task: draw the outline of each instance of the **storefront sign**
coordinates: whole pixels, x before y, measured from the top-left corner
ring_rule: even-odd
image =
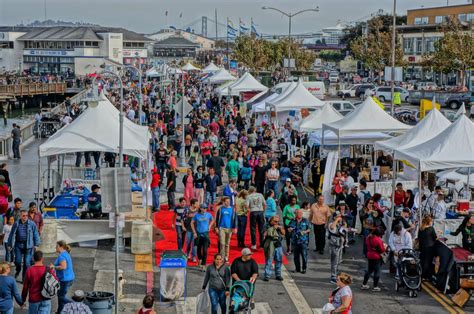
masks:
[[[147,50],[145,49],[123,49],[123,57],[140,58],[147,58]]]
[[[56,56],[60,57],[63,56],[75,56],[75,52],[73,51],[59,50],[42,50],[26,49],[23,54],[25,55],[36,56]]]

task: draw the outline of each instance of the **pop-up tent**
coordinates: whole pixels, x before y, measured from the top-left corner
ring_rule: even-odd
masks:
[[[267,111],[266,107],[267,103],[279,96],[279,94],[275,93],[273,93],[261,101],[252,105],[252,111],[256,113],[266,112]]]
[[[216,72],[211,76],[208,77],[205,81],[206,83],[215,84],[219,84],[230,81],[234,81],[237,79],[229,73],[226,69],[220,69],[220,70]]]
[[[299,81],[293,90],[292,90],[283,98],[277,101],[272,101],[269,105],[274,112],[288,111],[292,110],[316,108],[320,108],[324,106],[324,103],[309,92],[303,84],[303,82]]]
[[[299,131],[311,132],[323,129],[322,128],[323,123],[329,123],[337,121],[343,118],[343,116],[333,108],[331,104],[327,103],[320,109],[314,112],[304,119],[302,121],[299,126]]]
[[[474,167],[474,137],[470,136],[474,133],[474,123],[463,114],[454,122],[443,131],[436,136],[427,141],[405,149],[396,149],[394,158],[398,160],[406,160],[421,171],[428,171],[442,169],[466,167]]]
[[[90,152],[88,151],[119,153],[119,119],[120,113],[103,94],[100,94],[98,103],[90,102],[88,108],[75,120],[58,131],[39,147],[39,153],[40,157],[50,156],[78,152]],[[149,145],[150,134],[147,127],[138,125],[124,117],[123,132],[123,153],[129,155],[144,159],[146,158]]]
[[[159,71],[154,67],[146,71],[146,76],[149,77],[159,77],[163,75],[163,73]]]
[[[392,117],[387,113],[370,97],[369,97],[353,111],[342,119],[331,123],[323,124],[323,131],[330,130],[340,136],[348,134],[370,132],[398,132],[403,133],[412,127],[405,124]]]
[[[404,149],[418,145],[427,141],[436,136],[448,127],[451,123],[439,110],[434,109],[429,112],[427,116],[421,120],[418,124],[404,134],[386,141],[376,142],[375,145],[375,150],[393,151],[397,149]]]
[[[278,97],[277,97],[271,101],[269,101],[269,105],[276,103],[283,99],[295,88],[297,84],[296,82],[292,81],[286,88],[282,90]]]
[[[204,73],[212,73],[216,72],[220,70],[220,68],[212,62],[210,64],[206,66],[203,70]]]
[[[201,69],[196,67],[190,63],[189,62],[181,68],[182,70],[187,71],[201,71]]]
[[[248,72],[247,72],[238,79],[238,80],[226,88],[220,90],[220,95],[228,95],[230,90],[230,94],[233,96],[238,96],[241,92],[260,91],[265,91],[269,89],[262,84],[256,79]]]

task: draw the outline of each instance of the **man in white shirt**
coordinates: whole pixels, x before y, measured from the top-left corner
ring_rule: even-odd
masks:
[[[432,215],[434,219],[444,219],[446,218],[447,206],[444,200],[444,195],[442,191],[437,194],[437,197],[432,208]]]
[[[135,119],[135,112],[133,108],[131,106],[129,110],[127,113],[127,118],[132,121],[136,120]]]

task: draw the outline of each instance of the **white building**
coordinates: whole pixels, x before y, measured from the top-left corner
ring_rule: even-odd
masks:
[[[321,31],[313,33],[313,37],[304,39],[303,44],[308,44],[312,45],[319,44],[323,44],[332,46],[341,45],[341,40],[344,35],[344,31],[345,27],[338,23],[336,26],[323,28]]]
[[[85,26],[73,27],[60,27],[20,27],[0,27],[0,70],[15,71],[27,69],[35,73],[73,73],[77,75],[83,75],[99,71],[102,64],[118,65],[125,64],[142,64],[147,63],[148,53],[146,46],[151,40],[142,35],[120,28],[92,27]]]
[[[156,42],[162,41],[171,37],[181,37],[194,43],[200,44],[198,50],[213,50],[215,47],[215,40],[190,32],[168,28],[169,29],[163,29],[155,33],[147,35],[148,38],[152,39]]]

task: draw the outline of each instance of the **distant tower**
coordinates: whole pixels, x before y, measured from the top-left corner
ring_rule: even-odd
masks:
[[[207,18],[206,16],[202,16],[202,28],[201,35],[205,37],[207,37]]]

